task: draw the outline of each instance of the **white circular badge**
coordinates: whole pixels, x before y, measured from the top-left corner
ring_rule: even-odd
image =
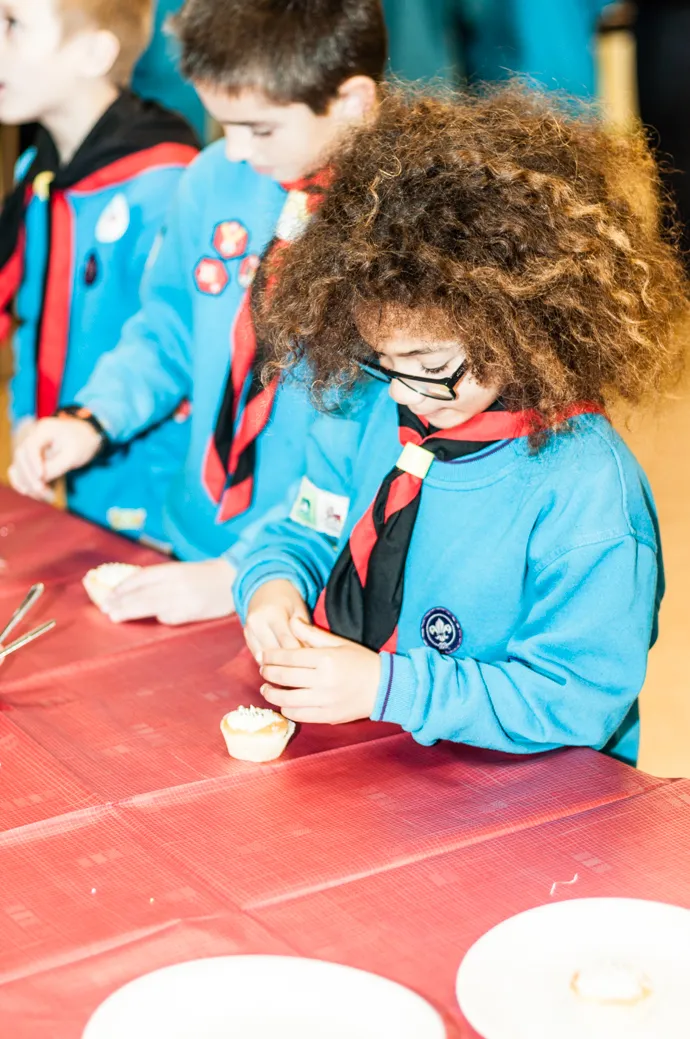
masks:
[[[130,221],[130,211],[128,202],[124,194],[118,193],[108,203],[101,214],[96,225],[95,237],[98,242],[104,244],[111,244],[120,240],[125,234],[129,227]]]

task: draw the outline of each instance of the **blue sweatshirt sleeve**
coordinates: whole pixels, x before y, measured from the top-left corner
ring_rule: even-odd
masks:
[[[184,263],[195,242],[194,225],[198,206],[188,188],[189,177],[186,172],[180,181],[175,201],[160,239],[155,244],[141,285],[141,309],[125,324],[118,346],[101,357],[85,387],[77,394],[76,403],[91,409],[115,442],[125,443],[139,433],[169,416],[192,389],[192,346],[193,298],[189,282],[190,263]]]
[[[322,414],[317,417],[311,429],[306,448],[305,474],[299,488],[291,490],[289,498],[279,510],[283,517],[274,522],[269,522],[259,534],[253,532],[251,548],[245,548],[234,592],[237,611],[243,623],[251,597],[260,586],[271,580],[286,579],[294,584],[309,607],[313,609],[336,560],[338,548],[338,535],[333,527],[331,532],[319,528],[319,502],[332,504],[339,515],[339,528],[344,527],[351,497],[353,467],[371,400],[379,389],[363,389],[361,398],[347,414]],[[311,503],[312,509],[299,510],[300,502]]]
[[[240,568],[234,590],[235,606],[242,623],[246,620],[247,609],[254,594],[261,586],[269,581],[280,579],[289,580],[298,590],[305,603],[313,610],[321,590],[325,585],[336,559],[337,551],[337,540],[322,532],[306,530],[288,516],[285,520],[265,526],[258,539],[259,548],[246,553]],[[234,556],[228,560],[234,562]]]
[[[291,485],[283,499],[277,503],[273,507],[245,526],[230,548],[225,551],[222,557],[233,567],[235,571],[239,572],[253,547],[264,530],[270,530],[275,526],[282,524],[288,518],[299,488],[299,483]]]
[[[531,753],[569,744],[602,748],[617,730],[642,688],[656,608],[658,567],[655,549],[629,534],[612,540],[570,549],[531,578],[528,573],[526,594],[529,605],[522,623],[508,643],[505,659],[490,661],[440,655],[438,651],[419,647],[404,655],[382,654],[382,677],[372,718],[400,724],[425,746],[442,739],[514,753]]]

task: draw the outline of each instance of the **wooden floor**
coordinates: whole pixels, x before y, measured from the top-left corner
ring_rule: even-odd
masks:
[[[690,641],[688,601],[690,597],[690,388],[665,402],[654,414],[639,414],[618,426],[649,475],[659,509],[666,564],[667,594],[662,608],[660,640],[650,655],[649,671],[641,702],[643,724],[640,767],[657,775],[690,777],[690,670],[688,648]],[[604,99],[614,120],[625,121],[635,104],[632,40],[626,35],[618,33],[606,38],[600,52],[600,77]],[[6,416],[6,384],[0,377],[0,479],[4,479],[9,452],[9,437]]]

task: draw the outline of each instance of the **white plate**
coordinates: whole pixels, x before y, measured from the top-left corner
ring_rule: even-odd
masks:
[[[115,992],[97,1009],[87,1025],[82,1039],[381,1039],[387,1035],[399,1039],[447,1039],[444,1024],[435,1010],[412,991],[378,976],[331,963],[299,958],[264,956],[229,956],[192,961],[155,971],[132,982]]]
[[[675,906],[638,900],[602,898],[560,901],[511,917],[487,933],[469,950],[457,974],[457,998],[463,1013],[484,1039],[686,1039],[690,1036],[690,911]],[[585,984],[605,985],[606,1000],[585,998],[576,989],[578,971]],[[621,982],[630,983],[639,996],[625,1002],[611,999],[615,983],[617,997],[622,997]]]

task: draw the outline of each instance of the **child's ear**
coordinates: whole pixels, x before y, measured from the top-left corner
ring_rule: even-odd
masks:
[[[374,80],[367,76],[360,75],[349,78],[340,86],[335,104],[338,108],[340,117],[347,121],[361,121],[374,111],[377,103],[378,89]]]
[[[120,54],[120,42],[112,32],[105,30],[98,30],[81,33],[78,41],[79,57],[82,74],[85,78],[96,79],[108,77],[112,70]]]

